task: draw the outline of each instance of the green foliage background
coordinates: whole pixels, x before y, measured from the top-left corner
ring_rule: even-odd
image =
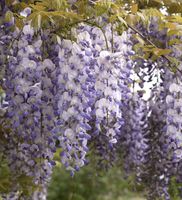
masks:
[[[71,177],[68,171],[66,171],[63,167],[57,166],[54,170],[51,182],[49,183],[47,200],[146,200],[146,192],[143,185],[135,185],[134,177],[130,176],[126,178],[123,171],[118,167],[116,167],[104,172],[100,172],[96,171],[92,164],[90,164],[85,167],[80,171],[76,173],[74,177]],[[181,200],[178,194],[178,187],[181,185],[176,184],[176,180],[172,179],[170,187],[171,200]]]
[[[48,193],[48,200],[144,200],[144,191],[142,191],[142,187],[137,187],[133,185],[131,176],[127,181],[123,176],[122,171],[118,168],[113,168],[106,172],[99,174],[91,167],[93,166],[88,165],[74,176],[72,179],[68,173],[64,169],[60,167],[56,167],[54,171],[52,180],[49,186]]]

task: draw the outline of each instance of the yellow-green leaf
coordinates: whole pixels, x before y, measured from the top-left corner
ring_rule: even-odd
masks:
[[[136,14],[138,10],[138,4],[133,4],[131,8],[131,12],[134,14]]]
[[[166,28],[167,28],[171,30],[175,30],[176,28],[176,24],[169,22],[165,24]]]
[[[47,8],[43,5],[41,4],[35,4],[37,5],[31,4],[30,3],[30,7],[37,11],[43,11]]]
[[[121,17],[119,15],[117,16],[119,20],[119,21],[123,23],[126,27],[128,26],[127,22]]]
[[[181,40],[175,38],[175,39],[170,40],[169,43],[170,46],[176,44],[181,44]]]
[[[172,52],[171,51],[170,49],[166,49],[154,48],[153,51],[154,54],[158,56],[167,55]]]
[[[6,22],[10,22],[11,21],[13,17],[13,13],[11,11],[7,11],[5,15],[5,20]]]
[[[144,45],[145,43],[145,42],[140,36],[136,34],[135,37],[139,42],[140,44]]]

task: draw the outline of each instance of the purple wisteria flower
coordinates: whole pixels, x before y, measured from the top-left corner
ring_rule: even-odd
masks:
[[[43,183],[50,178],[50,175],[52,171],[52,165],[50,161],[53,157],[53,153],[55,152],[55,141],[51,132],[54,126],[54,121],[55,119],[52,107],[52,101],[53,97],[51,79],[51,71],[49,69],[54,69],[54,65],[51,60],[47,59],[40,61],[41,55],[36,49],[40,49],[42,44],[41,38],[33,39],[33,30],[29,25],[25,25],[22,32],[21,40],[15,42],[14,47],[12,50],[12,54],[9,58],[5,76],[4,88],[6,92],[6,97],[5,99],[8,103],[8,107],[6,115],[10,125],[11,131],[10,138],[11,136],[10,142],[12,145],[16,145],[16,148],[8,150],[8,158],[10,166],[13,172],[18,176],[22,174],[33,177],[36,184]],[[44,101],[47,97],[49,100]]]

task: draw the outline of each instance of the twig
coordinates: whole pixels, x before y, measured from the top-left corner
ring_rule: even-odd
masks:
[[[107,37],[103,28],[100,26],[98,24],[87,21],[86,23],[96,27],[100,29],[102,31],[105,41],[107,50],[109,50],[109,47]]]
[[[13,38],[13,39],[10,44],[8,48],[8,50],[10,50],[16,40],[20,40],[18,39],[20,38],[23,31],[23,27],[18,34],[17,37]]]
[[[113,24],[112,22],[111,27],[112,38],[111,40],[112,50],[112,54],[114,51],[114,35]]]

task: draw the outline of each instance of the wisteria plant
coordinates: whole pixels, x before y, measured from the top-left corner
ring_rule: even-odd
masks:
[[[146,191],[148,200],[164,199],[168,200],[173,199],[170,188],[171,184],[176,184],[178,197],[182,197],[182,189],[180,185],[182,181],[182,74],[182,15],[182,2],[171,0],[159,1],[155,0],[147,1],[115,1],[55,0],[25,1],[1,0],[0,27],[0,138],[0,154],[1,160],[0,167],[7,171],[6,184],[0,190],[1,195],[3,200],[41,200],[46,199],[46,191],[54,166],[60,163],[69,171],[71,177],[94,159],[95,167],[105,170],[115,165],[122,166],[126,176],[134,175],[134,183],[143,185]],[[55,157],[59,151],[59,159]]]

